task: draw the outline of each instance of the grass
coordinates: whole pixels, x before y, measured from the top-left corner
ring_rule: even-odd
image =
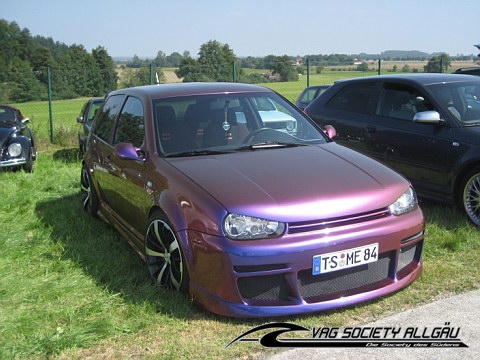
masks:
[[[80,164],[75,141],[68,145],[50,144],[43,128],[48,126],[48,117],[34,109],[49,107],[39,102],[18,105],[31,119],[41,138],[40,152],[33,174],[18,172],[0,172],[2,206],[0,212],[0,352],[1,359],[97,359],[102,358],[191,359],[252,359],[262,353],[271,353],[257,344],[237,343],[224,350],[231,340],[252,327],[275,320],[269,319],[248,320],[223,318],[199,310],[178,294],[162,290],[151,285],[144,264],[118,235],[104,223],[90,217],[82,211],[79,193]],[[480,267],[480,232],[456,209],[436,203],[421,202],[428,222],[424,256],[424,271],[420,279],[400,292],[366,304],[330,312],[281,319],[310,328],[314,326],[346,326],[360,324],[434,300],[480,287]],[[55,126],[63,127],[75,138],[77,126],[75,120],[85,99],[54,103]],[[292,95],[299,93],[304,84],[293,84],[277,84]]]

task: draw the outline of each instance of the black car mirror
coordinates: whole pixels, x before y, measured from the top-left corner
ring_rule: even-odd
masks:
[[[77,122],[80,123],[84,123],[83,116],[78,116],[77,118]]]

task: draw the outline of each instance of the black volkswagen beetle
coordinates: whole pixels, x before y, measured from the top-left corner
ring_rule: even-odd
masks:
[[[18,108],[6,105],[0,105],[0,169],[9,168],[22,168],[27,172],[33,172],[33,162],[36,158],[36,145],[33,134],[30,128],[26,124],[30,121],[21,112]]]

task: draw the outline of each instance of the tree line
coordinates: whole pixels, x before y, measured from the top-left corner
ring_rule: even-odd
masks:
[[[316,67],[316,72],[321,72],[324,66],[340,66],[351,65],[359,58],[366,60],[379,55],[349,55],[341,54],[297,56],[281,56],[269,55],[265,57],[236,57],[229,45],[213,40],[201,45],[198,55],[195,59],[187,51],[182,54],[175,52],[169,55],[159,51],[154,59],[141,59],[135,54],[130,61],[116,63],[103,46],[99,46],[89,53],[82,45],[74,44],[70,46],[54,40],[50,37],[32,36],[27,28],[21,29],[17,23],[0,19],[0,102],[21,102],[47,99],[50,87],[55,99],[65,99],[81,97],[103,96],[110,91],[118,88],[166,82],[161,69],[168,67],[175,68],[177,76],[185,82],[202,81],[233,81],[249,83],[263,83],[271,81],[297,81],[300,73],[304,73],[305,65]],[[448,68],[451,59],[445,53],[431,59],[433,65],[425,67],[425,72],[441,72]],[[264,69],[262,73],[244,71],[247,69]],[[382,59],[387,60],[387,53],[383,53]],[[122,78],[117,75],[120,67]]]

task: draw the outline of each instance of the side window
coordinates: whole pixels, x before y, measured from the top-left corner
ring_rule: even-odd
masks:
[[[414,115],[418,112],[429,110],[433,108],[424,95],[411,86],[395,84],[386,84],[381,93],[377,107],[376,114],[381,116],[394,118],[396,119],[413,120]]]
[[[355,112],[358,113],[367,113],[368,105],[370,99],[374,90],[375,86],[375,82],[361,82],[348,85],[341,89],[326,105],[327,108],[332,109]]]
[[[101,114],[96,122],[95,127],[93,131],[99,138],[107,142],[110,142],[115,119],[120,110],[120,108],[124,98],[124,95],[116,95],[109,97],[106,101]]]
[[[119,119],[114,141],[114,144],[121,143],[131,143],[138,148],[143,144],[145,129],[144,131],[144,110],[142,102],[138,98],[132,97],[128,97],[122,110]]]

